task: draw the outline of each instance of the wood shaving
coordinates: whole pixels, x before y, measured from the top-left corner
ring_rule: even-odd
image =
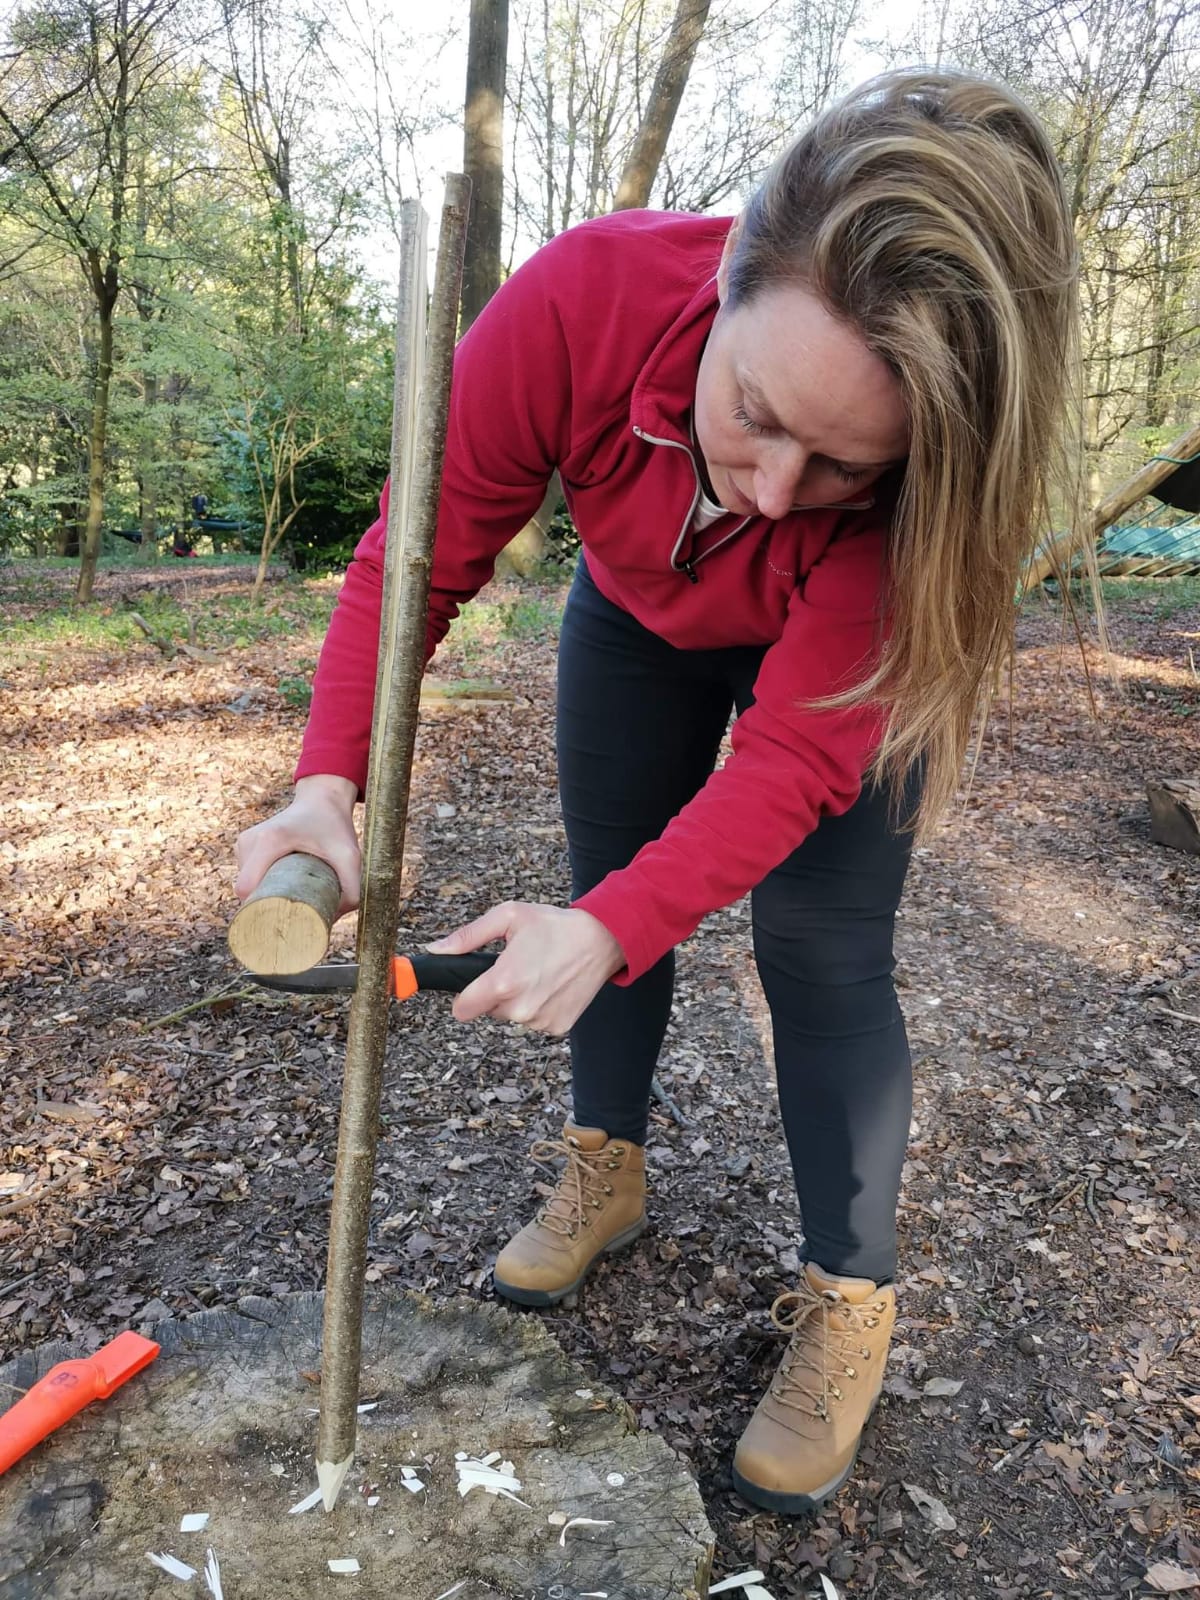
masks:
[[[760,1571],[754,1570],[727,1577],[709,1586],[708,1595],[712,1596],[726,1591],[738,1588],[744,1588],[763,1582],[764,1574]]]
[[[569,1519],[562,1528],[559,1540],[559,1546],[565,1548],[567,1532],[572,1528],[584,1526],[599,1527],[610,1527],[614,1525],[613,1520],[594,1519],[587,1517],[577,1517]]]
[[[181,1581],[190,1581],[196,1574],[197,1570],[167,1553],[155,1553],[147,1552],[147,1558],[154,1564],[169,1575]]]
[[[205,1583],[213,1600],[224,1600],[219,1563],[214,1550],[209,1547],[203,1575]]]

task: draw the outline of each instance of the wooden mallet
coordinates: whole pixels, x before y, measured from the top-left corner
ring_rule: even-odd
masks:
[[[327,863],[309,854],[295,853],[276,861],[233,918],[228,933],[229,948],[237,960],[251,972],[272,976],[301,973],[322,962],[328,950],[331,929],[336,918],[342,892],[335,872]]]

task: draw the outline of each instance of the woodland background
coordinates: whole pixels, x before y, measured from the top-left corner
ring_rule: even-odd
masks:
[[[1087,464],[1092,501],[1197,422],[1200,344],[1200,0],[954,0],[921,9],[838,0],[474,0],[389,14],[335,0],[33,0],[0,24],[0,1124],[0,1359],[59,1337],[91,1350],[124,1328],[322,1285],[347,1003],[249,988],[226,949],[236,833],[283,803],[341,563],[372,514],[387,455],[398,201],[418,193],[434,212],[440,172],[465,164],[477,192],[463,322],[535,246],[572,222],[627,202],[734,211],[777,146],[836,91],[891,63],[963,63],[1010,81],[1047,119],[1068,176],[1084,270]],[[916,1063],[916,1111],[901,1200],[902,1310],[884,1394],[849,1486],[810,1520],[758,1515],[733,1492],[728,1459],[780,1352],[767,1309],[796,1280],[799,1221],[772,1088],[771,1039],[742,902],[709,919],[685,946],[651,1127],[652,1228],[548,1323],[564,1347],[691,1465],[718,1540],[718,1572],[761,1568],[778,1600],[830,1593],[881,1600],[1116,1600],[1200,1591],[1200,1168],[1200,881],[1195,858],[1151,842],[1144,783],[1198,770],[1200,582],[1107,581],[1110,653],[1072,650],[1060,595],[1036,588],[1020,616],[1015,687],[995,705],[970,786],[914,861],[898,930],[898,980]],[[411,949],[508,897],[561,902],[568,891],[550,717],[561,583],[493,583],[457,620],[432,669],[444,692],[421,711],[399,944]],[[527,1150],[562,1127],[570,1072],[565,1043],[487,1023],[464,1029],[433,999],[398,1015],[389,1046],[368,1280],[439,1296],[486,1295],[495,1253],[543,1192]],[[166,559],[199,494],[226,529],[206,529],[197,562]],[[249,1592],[247,1558],[221,1550],[231,1592]],[[505,698],[454,698],[445,689],[483,680]],[[222,531],[250,552],[218,555]]]
[[[944,0],[905,8],[859,0],[464,0],[428,21],[364,0],[36,0],[8,9],[0,47],[0,554],[82,554],[78,595],[86,600],[102,547],[158,555],[174,530],[187,527],[196,494],[267,558],[281,545],[321,568],[338,567],[369,520],[386,466],[396,234],[400,198],[418,192],[435,208],[438,172],[457,163],[467,82],[466,161],[478,194],[464,324],[511,267],[561,229],[622,203],[733,212],[779,146],[836,93],[880,67],[918,62],[969,67],[1007,80],[1046,118],[1066,171],[1083,263],[1087,462],[1092,501],[1193,419],[1200,376],[1200,8],[1196,0]]]

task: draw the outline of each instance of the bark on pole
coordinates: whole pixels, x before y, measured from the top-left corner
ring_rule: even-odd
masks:
[[[638,130],[633,149],[624,167],[613,203],[613,210],[648,207],[656,174],[661,163],[709,13],[711,0],[679,0],[646,110]]]
[[[1175,472],[1179,461],[1185,461],[1200,452],[1200,426],[1195,426],[1175,439],[1161,454],[1150,461],[1101,500],[1090,515],[1084,531],[1085,540],[1093,544],[1110,525]],[[1072,531],[1068,530],[1052,541],[1048,549],[1031,562],[1024,584],[1026,591],[1036,588],[1052,575],[1058,575],[1057,569],[1064,560],[1069,560],[1074,539]]]
[[[361,908],[359,915],[359,981],[350,1007],[326,1275],[317,1472],[326,1512],[332,1509],[354,1456],[368,1231],[389,1010],[389,969],[395,942],[406,817],[422,675],[429,586],[438,509],[469,192],[465,176],[447,176],[428,342],[425,338],[426,217],[417,202],[404,203],[392,447],[392,477],[375,704],[367,784]]]

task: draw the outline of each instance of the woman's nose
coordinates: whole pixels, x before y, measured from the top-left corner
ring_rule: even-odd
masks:
[[[779,453],[762,460],[755,470],[755,499],[760,514],[772,519],[778,519],[788,514],[800,498],[800,486],[807,468],[808,454],[802,451],[789,451],[786,455]]]

